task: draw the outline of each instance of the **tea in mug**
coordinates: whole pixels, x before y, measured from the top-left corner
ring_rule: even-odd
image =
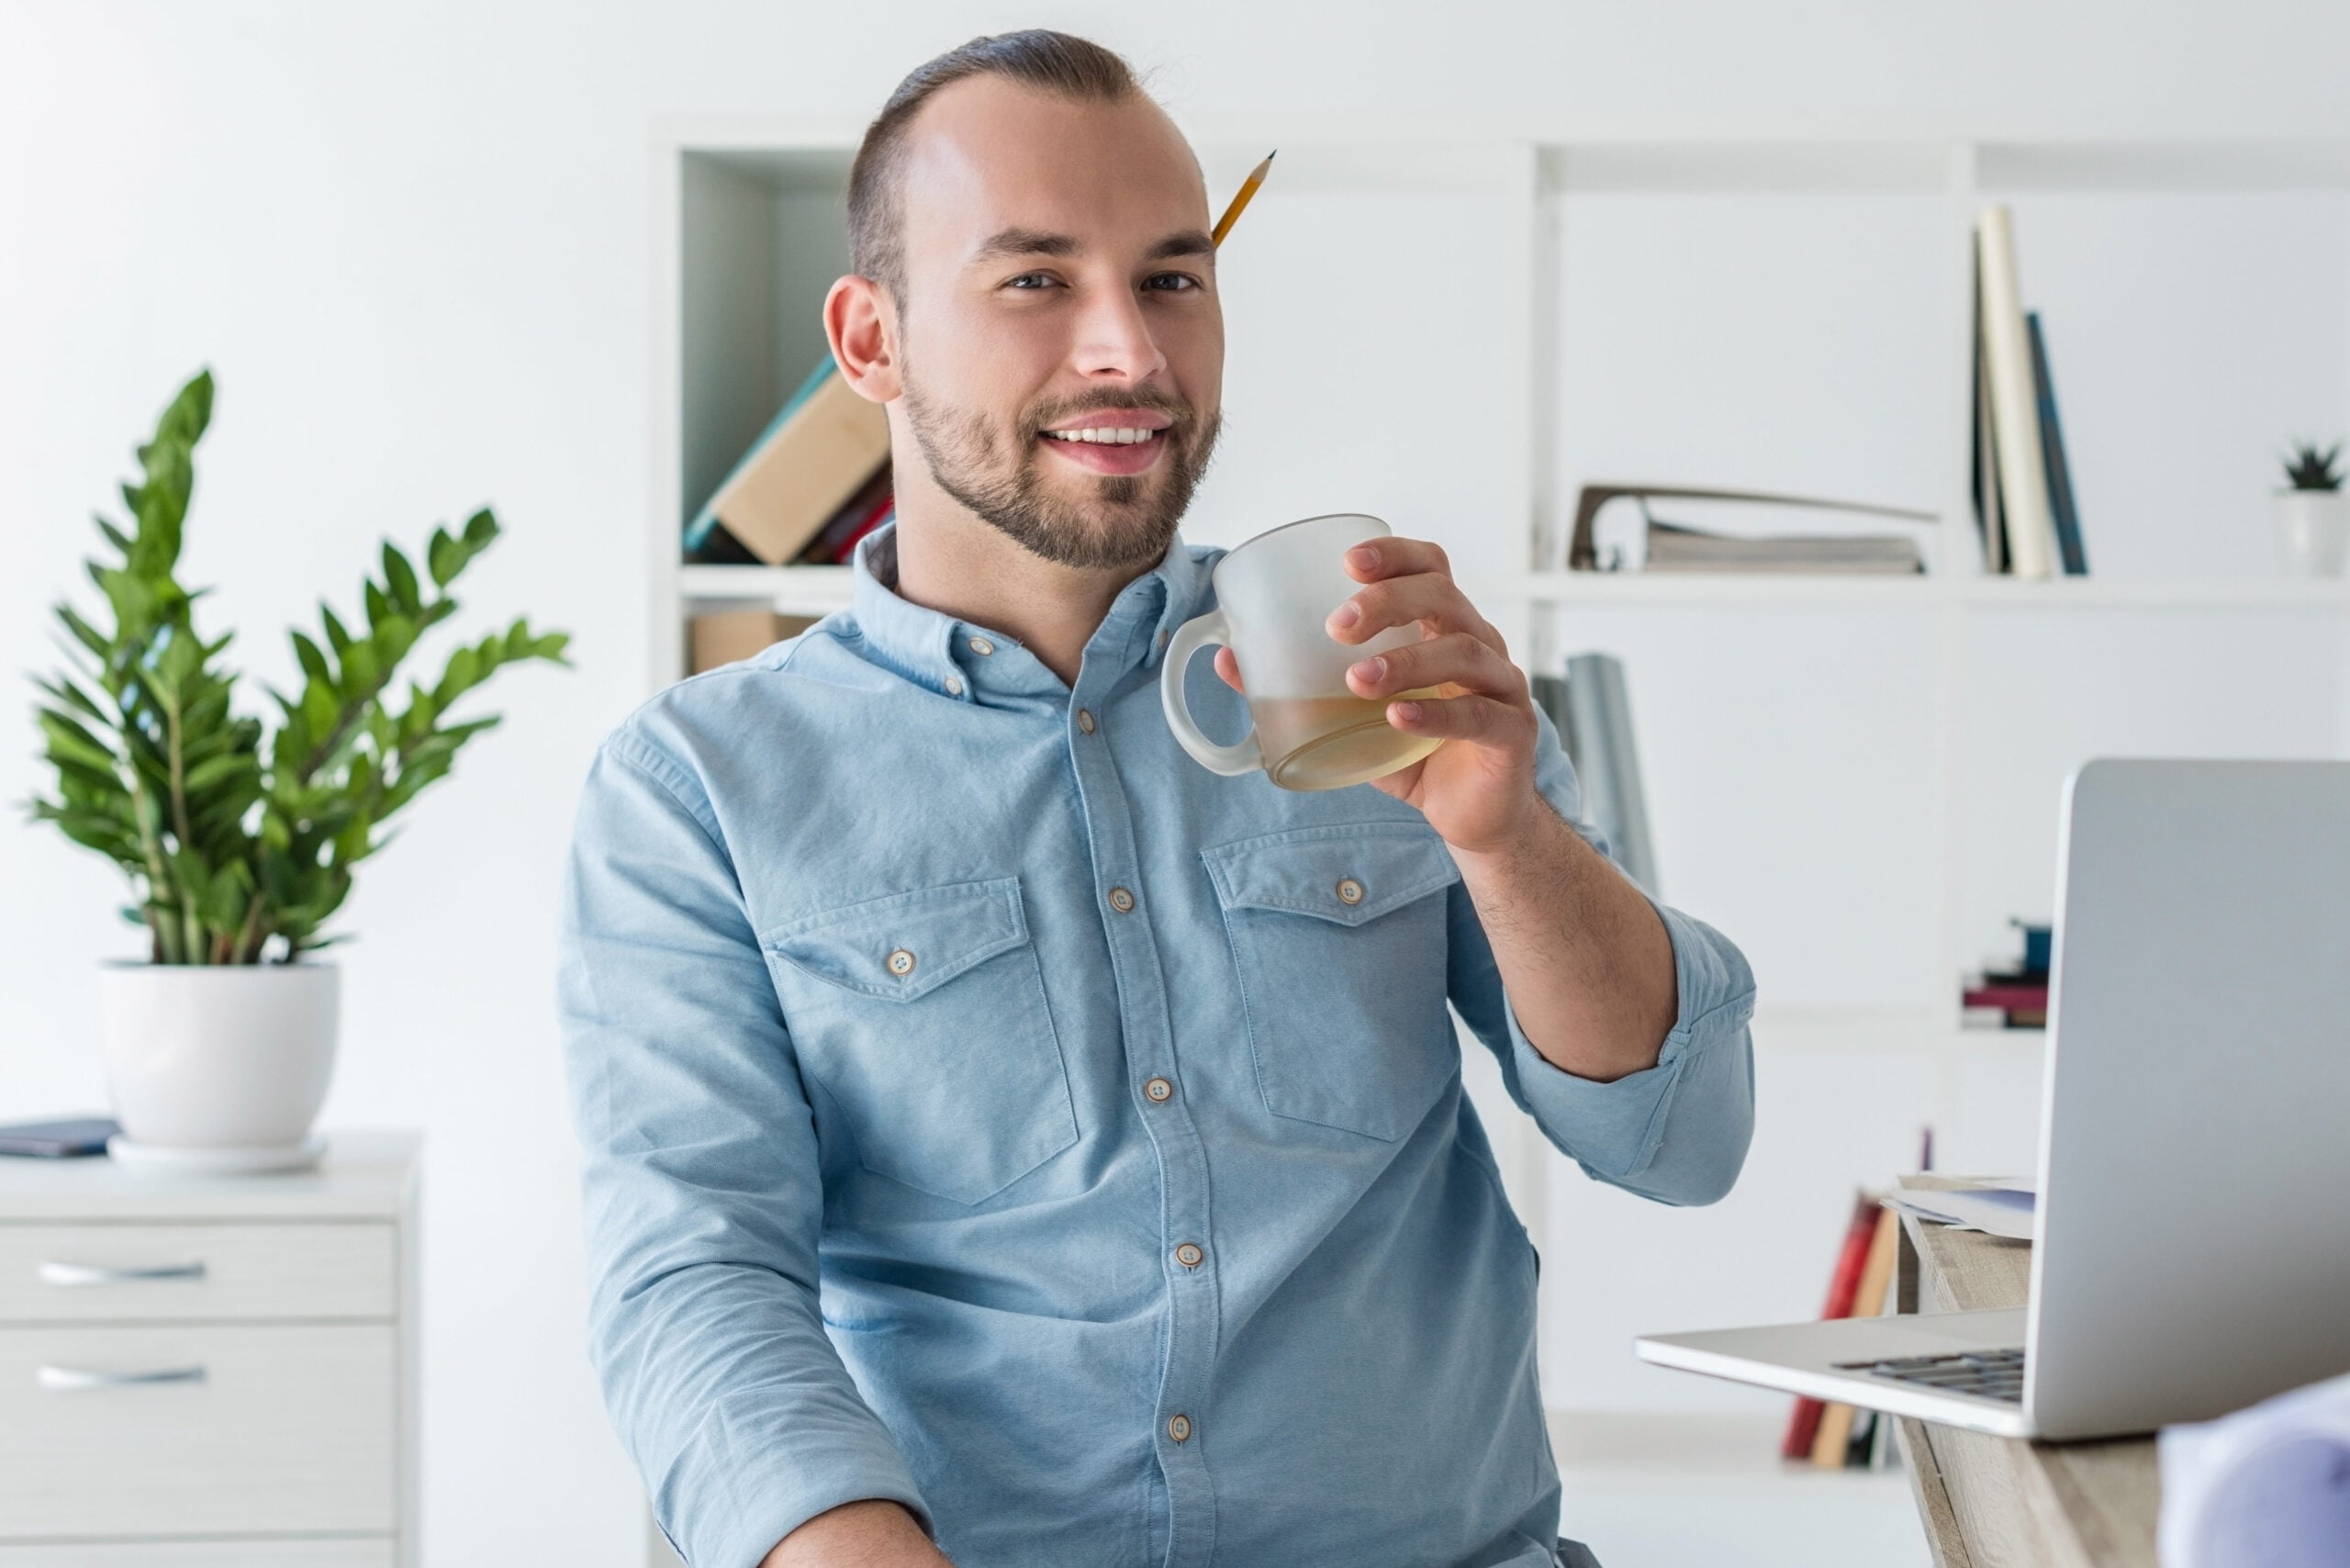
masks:
[[[1371,780],[1412,764],[1436,750],[1441,740],[1398,731],[1385,719],[1387,702],[1436,697],[1437,688],[1427,688],[1372,701],[1348,695],[1286,698],[1250,697],[1249,706],[1269,780],[1280,788],[1298,791],[1333,790]]]

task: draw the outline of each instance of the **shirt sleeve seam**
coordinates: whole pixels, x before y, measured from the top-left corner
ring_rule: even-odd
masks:
[[[722,857],[726,855],[723,834],[709,807],[705,793],[695,790],[682,769],[665,755],[633,736],[622,734],[614,735],[606,742],[606,752],[612,759],[664,790],[692,819]]]

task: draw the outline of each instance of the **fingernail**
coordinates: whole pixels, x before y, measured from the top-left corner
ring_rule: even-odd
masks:
[[[1348,554],[1348,563],[1366,569],[1377,566],[1380,557],[1380,553],[1376,546],[1366,543],[1352,547]]]
[[[1415,722],[1420,720],[1422,713],[1421,705],[1416,702],[1399,702],[1393,705],[1393,711],[1395,717],[1405,722]]]
[[[1330,626],[1341,630],[1349,628],[1360,619],[1360,610],[1353,601],[1349,600],[1333,612],[1330,618]]]
[[[1386,671],[1386,663],[1383,656],[1374,656],[1359,662],[1352,666],[1350,673],[1366,683],[1374,683],[1384,678]]]

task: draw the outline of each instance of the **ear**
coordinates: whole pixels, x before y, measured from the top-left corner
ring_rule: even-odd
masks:
[[[871,279],[853,274],[837,278],[828,294],[822,314],[833,355],[852,389],[867,400],[885,404],[896,400],[903,390],[894,306],[882,287]]]

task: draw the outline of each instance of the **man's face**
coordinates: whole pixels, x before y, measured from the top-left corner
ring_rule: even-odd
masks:
[[[941,90],[912,125],[902,186],[903,284],[896,302],[905,420],[934,479],[957,502],[1043,557],[1075,567],[1118,568],[1154,564],[1164,553],[1211,454],[1218,427],[1224,334],[1203,185],[1190,151],[1161,110],[1141,96],[1115,104],[1069,103],[983,75]]]

